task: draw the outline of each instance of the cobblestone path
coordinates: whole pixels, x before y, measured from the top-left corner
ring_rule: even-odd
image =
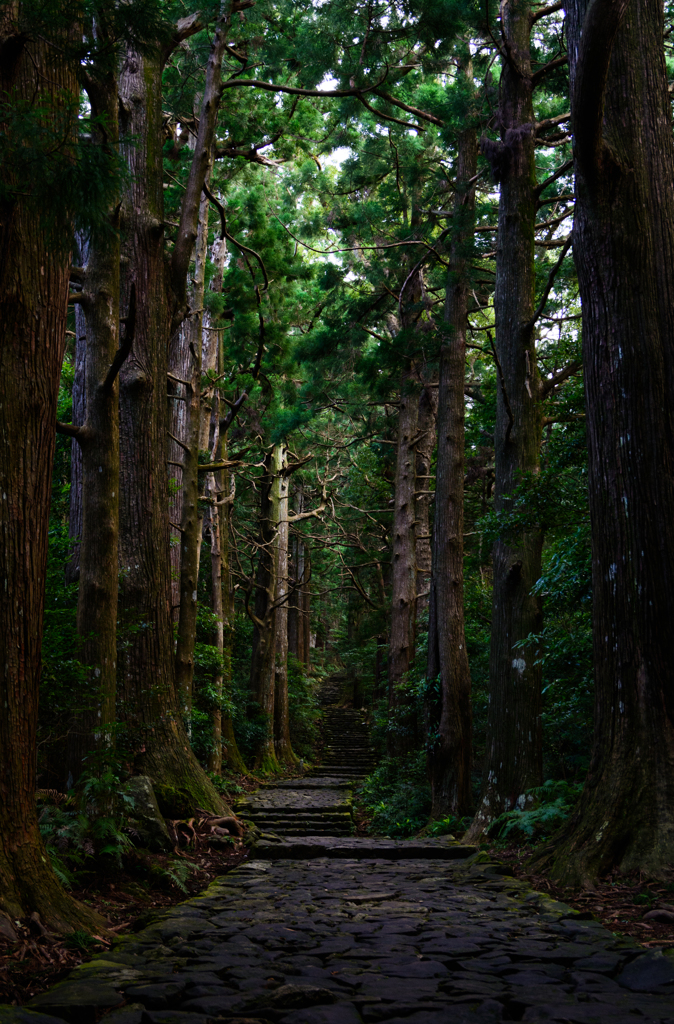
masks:
[[[340,772],[351,753],[347,736],[323,775],[260,790],[241,811],[268,829],[245,864],[213,883],[204,894],[168,911],[139,933],[120,938],[112,949],[73,971],[69,978],[34,999],[27,1009],[0,1007],[0,1024],[207,1024],[213,1022],[252,1024],[492,1024],[501,1021],[555,1021],[570,1024],[674,1024],[674,958],[660,952],[648,952],[527,887],[477,849],[446,840],[398,841],[351,836],[351,781],[360,771]],[[345,721],[331,733],[336,741],[349,724]],[[356,744],[364,747],[362,729]]]
[[[41,1014],[0,1008],[1,1024],[89,1024],[102,1018],[103,1024],[205,1024],[209,1021],[278,1022],[285,1024],[355,1024],[380,1021],[389,1024],[492,1024],[504,1020],[572,1022],[576,1024],[643,1024],[648,1021],[674,1022],[674,959],[645,951],[506,875],[482,853],[461,859],[441,859],[457,852],[434,847],[430,858],[383,859],[398,857],[399,845],[381,843],[382,858],[371,841],[357,858],[334,843],[329,857],[251,861],[213,883],[204,894],[175,908],[138,934],[120,939],[112,951],[75,970],[69,979],[31,1002]]]

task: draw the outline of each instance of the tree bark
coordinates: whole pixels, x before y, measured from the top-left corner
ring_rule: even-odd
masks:
[[[264,728],[255,756],[255,768],[264,771],[279,771],[279,766],[274,743],[275,664],[275,647],[276,633],[274,629],[276,581],[275,536],[278,519],[278,501],[275,494],[275,483],[276,469],[273,449],[265,455],[265,470],[261,482],[260,529],[258,545],[258,560],[254,585],[254,608],[247,607],[254,623],[250,683],[252,696],[263,718]]]
[[[471,781],[472,741],[471,679],[466,647],[464,622],[463,557],[465,415],[464,387],[469,288],[467,251],[473,236],[475,200],[475,186],[472,182],[477,170],[477,140],[475,128],[468,128],[460,136],[458,142],[454,223],[444,316],[447,334],[441,352],[438,410],[438,437],[427,675],[430,690],[426,705],[428,744],[428,766],[432,797],[432,818],[469,814],[472,804]]]
[[[76,782],[86,766],[83,760],[94,751],[112,746],[116,704],[119,505],[119,440],[118,379],[107,381],[119,347],[120,252],[118,202],[114,198],[108,212],[109,228],[98,230],[89,243],[81,306],[85,322],[86,344],[84,383],[84,421],[77,438],[81,451],[80,477],[82,522],[79,550],[79,584],[77,629],[82,642],[81,658],[87,673],[82,709],[75,715],[67,738],[67,775]],[[93,115],[104,118],[105,130],[95,129],[98,144],[116,153],[119,141],[117,72],[113,72],[92,82],[88,89]],[[127,322],[126,334],[133,335],[133,322]],[[98,37],[104,39],[104,26],[98,25]]]
[[[35,205],[22,196],[26,183],[14,180],[11,166],[2,167],[3,185],[15,194],[0,206],[0,431],[0,565],[4,585],[0,593],[0,742],[3,763],[0,778],[0,912],[4,927],[11,935],[14,920],[38,911],[44,925],[56,932],[100,928],[103,919],[65,894],[55,876],[41,839],[36,812],[36,737],[51,486],[58,389],[64,350],[70,258],[66,247],[61,248],[51,239]],[[0,29],[21,41],[15,63],[0,65],[0,97],[11,103],[16,99],[43,111],[44,120],[60,116],[65,98],[76,102],[77,86],[73,67],[56,59],[45,41],[23,40],[7,12],[0,17]]]
[[[80,540],[82,532],[82,451],[78,440],[73,438],[71,444],[70,483],[69,522],[69,538],[73,543],[71,553],[65,567],[65,584],[72,584],[79,581]],[[74,426],[83,426],[86,414],[85,389],[87,339],[86,332],[86,323],[82,303],[77,303],[75,310],[75,371],[72,392],[72,412],[71,421]],[[86,266],[88,258],[88,245],[84,246],[80,243],[81,266]]]
[[[189,728],[191,717],[197,611],[197,591],[203,522],[199,504],[199,451],[202,422],[201,384],[203,339],[203,313],[208,232],[209,200],[202,194],[196,244],[195,264],[190,297],[194,311],[187,331],[181,331],[181,336],[189,339],[185,361],[189,361],[190,371],[185,405],[187,417],[184,441],[186,448],[182,452],[182,512],[180,536],[180,601],[175,659],[176,669],[176,688],[182,711]]]
[[[224,804],[191,751],[178,706],[175,688],[172,624],[170,603],[167,450],[167,354],[172,310],[175,305],[164,262],[163,221],[161,55],[158,48],[143,55],[128,53],[120,79],[120,98],[125,117],[125,152],[132,179],[123,203],[122,216],[126,231],[125,249],[127,282],[136,282],[137,306],[134,350],[120,373],[120,441],[121,463],[120,556],[126,636],[118,661],[119,712],[126,724],[125,738],[137,769],[152,777],[161,807],[179,816],[200,807],[220,811]]]
[[[500,83],[501,140],[497,160],[491,164],[499,169],[500,191],[495,285],[496,357],[499,382],[495,436],[495,506],[498,511],[508,511],[510,495],[527,473],[538,473],[542,427],[533,325],[535,276],[534,267],[534,236],[537,199],[535,176],[533,90],[530,51],[531,9],[527,0],[508,0],[501,6],[505,50]],[[493,593],[490,662],[490,693],[481,801],[468,835],[471,842],[477,838],[496,816],[517,806],[525,807],[527,790],[541,783],[541,668],[536,663],[536,648],[516,646],[541,628],[541,598],[530,593],[541,572],[542,530],[535,528],[496,542],[493,553]]]
[[[431,467],[436,438],[436,420],[438,404],[438,391],[437,380],[425,382],[419,397],[418,418],[418,439],[416,445],[415,543],[416,579],[416,601],[415,618],[417,622],[428,609],[430,594],[432,558],[430,523],[431,489]]]
[[[390,643],[388,669],[388,697],[389,719],[387,738],[387,750],[390,755],[399,756],[411,749],[416,739],[416,725],[399,690],[414,659],[416,587],[415,518],[416,462],[415,447],[418,422],[418,395],[412,385],[415,378],[411,368],[403,375],[399,403],[396,475],[394,498]]]
[[[311,551],[304,541],[300,540],[300,579],[305,581],[301,589],[301,610],[300,621],[302,632],[302,655],[301,659],[307,672],[311,666]]]
[[[277,605],[274,618],[275,642],[275,662],[274,731],[276,756],[281,764],[294,765],[298,760],[292,749],[290,734],[288,685],[288,593],[289,586],[288,559],[289,528],[288,517],[288,502],[290,479],[288,468],[288,451],[284,444],[275,446],[276,487],[278,498],[278,515],[275,542],[276,576],[275,601]]]
[[[589,488],[592,529],[594,658],[596,683],[594,744],[587,782],[576,813],[545,858],[552,861],[551,874],[568,884],[589,883],[612,869],[668,878],[674,852],[674,692],[672,688],[670,612],[674,598],[674,363],[674,203],[671,186],[674,175],[671,112],[663,47],[663,12],[660,4],[573,1],[567,9],[577,198],[573,242],[581,297],[589,456]]]

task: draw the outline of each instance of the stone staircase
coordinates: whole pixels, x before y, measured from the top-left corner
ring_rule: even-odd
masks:
[[[351,788],[353,783],[371,772],[376,764],[364,712],[340,706],[343,692],[340,679],[328,679],[319,693],[319,701],[324,710],[323,725],[324,748],[321,763],[303,778],[266,786],[237,802],[237,814],[256,825],[262,832],[285,837],[336,837],[352,835],[354,830]]]

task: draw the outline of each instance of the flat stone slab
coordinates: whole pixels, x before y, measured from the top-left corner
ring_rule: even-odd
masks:
[[[368,837],[296,836],[284,836],[281,843],[258,842],[254,848],[255,857],[273,860],[314,858],[324,856],[335,858],[387,859],[391,860],[420,859],[460,860],[477,853],[479,847],[431,840],[423,842],[372,839]]]
[[[351,789],[353,781],[349,780],[340,781],[333,776],[309,776],[303,778],[295,779],[280,783],[274,784],[273,788],[281,790],[295,790],[331,788]],[[273,787],[261,787],[260,793],[266,788],[272,788]]]
[[[254,811],[283,808],[301,810],[349,810],[351,804],[349,791],[344,788],[332,787],[328,788],[282,789],[275,787],[256,792],[245,800],[240,801],[237,806],[244,815],[247,810]]]
[[[112,949],[80,967],[24,1009],[0,1006],[0,1024],[95,1024],[226,1024],[496,1024],[501,1021],[551,1021],[585,1024],[674,1024],[674,957],[663,951],[647,951],[528,887],[482,853],[449,860],[428,852],[467,850],[459,844],[380,841],[329,840],[313,859],[251,860],[214,882],[204,893],[164,913],[139,933],[119,938]],[[392,851],[424,846],[421,856],[392,859]],[[342,857],[328,854],[330,848],[346,851]]]

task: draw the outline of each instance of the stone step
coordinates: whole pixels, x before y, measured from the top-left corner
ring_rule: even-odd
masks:
[[[288,836],[283,843],[259,842],[255,848],[255,857],[261,861],[284,859],[312,859],[321,857],[359,859],[404,860],[408,859],[431,860],[462,860],[478,852],[479,847],[454,843],[450,844],[439,841],[418,842],[411,840],[400,841],[353,837],[317,837],[305,840],[302,836]]]
[[[241,809],[239,813],[252,820],[268,819],[272,818],[297,823],[298,825],[305,822],[309,823],[319,821],[323,823],[331,820],[337,823],[352,822],[352,816],[351,812],[322,812],[318,810],[311,812],[297,812],[291,809],[276,807],[250,810]]]

